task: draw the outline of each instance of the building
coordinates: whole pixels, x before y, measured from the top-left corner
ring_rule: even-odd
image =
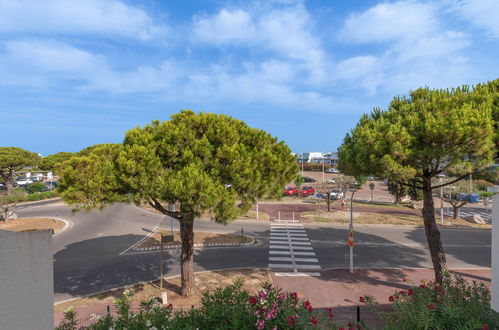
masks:
[[[323,155],[323,153],[319,152],[310,152],[306,153],[303,153],[299,155],[298,156],[298,161],[303,163],[312,162],[313,159],[317,159],[318,158],[322,159]]]
[[[322,164],[323,163],[326,165],[337,166],[338,162],[338,153],[336,152],[323,153],[319,152],[312,152],[308,153],[303,153],[299,155],[298,156],[298,160],[299,162],[310,163]]]

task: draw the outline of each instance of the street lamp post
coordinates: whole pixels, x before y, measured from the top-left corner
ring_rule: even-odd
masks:
[[[356,191],[356,189],[349,189],[347,190],[352,192],[350,203],[350,222],[349,227],[348,242],[350,249],[349,261],[350,263],[350,273],[353,274],[353,250],[354,242],[353,221],[353,198]]]
[[[324,178],[325,173],[324,172],[325,168],[324,167],[324,155],[322,158],[322,181],[324,184],[325,180],[325,176]]]

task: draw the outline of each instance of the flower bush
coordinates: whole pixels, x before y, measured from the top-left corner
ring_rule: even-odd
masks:
[[[249,296],[248,292],[242,289],[243,279],[236,279],[233,284],[223,288],[218,288],[213,292],[204,293],[201,302],[201,307],[183,312],[173,311],[173,306],[162,306],[154,299],[141,303],[139,311],[135,313],[131,313],[131,295],[130,291],[125,291],[122,298],[118,299],[114,302],[117,312],[116,316],[107,315],[97,320],[86,329],[98,330],[145,329],[153,330],[166,329],[266,329],[272,330],[283,329],[364,329],[364,325],[351,322],[338,326],[334,322],[334,314],[330,308],[319,311],[313,308],[310,302],[299,298],[295,292],[285,292],[266,283],[257,296]],[[65,318],[57,328],[59,330],[71,330],[78,329],[77,316],[73,309],[69,309],[64,313]]]
[[[481,282],[474,282],[470,283],[460,276],[451,276],[446,271],[442,285],[431,281],[423,281],[417,286],[407,290],[401,290],[388,297],[387,302],[391,303],[394,312],[386,313],[381,312],[379,304],[370,296],[359,297],[359,301],[365,303],[386,322],[385,329],[499,329],[499,314],[490,308],[490,290]]]

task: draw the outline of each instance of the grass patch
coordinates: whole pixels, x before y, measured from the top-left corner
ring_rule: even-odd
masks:
[[[398,205],[385,203],[379,202],[359,202],[354,200],[353,206],[356,207],[374,207],[378,208],[397,209],[412,209],[411,204],[412,203],[401,203]]]
[[[256,217],[256,211],[249,210],[245,215],[240,216],[235,219],[239,220],[259,220],[268,221],[270,218],[270,216],[266,213],[259,211],[258,219]]]
[[[14,220],[9,220],[5,223],[0,222],[0,230],[19,231],[17,232],[26,231],[41,230],[50,229],[57,233],[63,229],[65,225],[63,221],[47,218],[18,218]]]
[[[168,303],[172,304],[176,310],[184,309],[190,309],[192,306],[199,307],[202,293],[208,291],[212,291],[218,287],[232,284],[236,277],[244,277],[244,282],[243,289],[249,291],[250,295],[257,295],[260,288],[263,283],[270,283],[271,279],[266,270],[256,269],[246,269],[242,270],[230,270],[206,272],[195,275],[194,286],[194,292],[191,297],[185,298],[180,295],[180,276],[165,280],[165,289],[160,289],[159,284],[159,280],[135,285],[128,286],[68,302],[55,305],[55,312],[62,312],[71,306],[76,307],[83,307],[98,304],[107,304],[111,305],[115,299],[122,296],[124,290],[132,290],[132,300],[135,304],[153,297],[160,297],[162,291],[166,291],[168,295]],[[103,312],[106,310],[104,306]]]
[[[249,237],[238,234],[221,234],[217,233],[195,232],[194,235],[194,244],[223,243],[249,243],[253,241],[253,239]],[[160,234],[169,235],[172,233],[168,230],[160,230],[155,232],[137,247],[141,248],[159,246],[160,244]],[[165,243],[162,245],[167,246],[175,246],[181,244],[181,240],[179,231],[173,231],[174,238],[174,242]]]
[[[415,215],[393,214],[369,213],[353,212],[353,221],[357,224],[378,224],[401,225],[408,225],[423,226],[423,221],[422,216]],[[342,224],[349,223],[350,219],[350,213],[342,211],[334,212],[322,212],[310,211],[308,212],[303,212],[302,215],[306,222],[318,222],[337,223]],[[441,227],[448,227],[452,226],[456,227],[466,227],[490,229],[492,225],[472,224],[463,219],[453,219],[449,217],[444,217],[444,225],[441,225],[439,217],[437,220],[437,224]]]

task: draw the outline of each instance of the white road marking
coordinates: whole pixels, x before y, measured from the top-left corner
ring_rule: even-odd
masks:
[[[309,273],[298,271],[302,269],[320,270],[321,268],[314,252],[307,234],[302,224],[297,221],[289,221],[283,220],[276,224],[271,224],[269,247],[269,269],[285,269],[290,271],[276,272],[276,276],[320,276],[320,273],[316,272]]]

